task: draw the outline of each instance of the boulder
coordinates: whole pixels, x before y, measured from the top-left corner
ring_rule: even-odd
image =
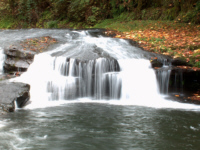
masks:
[[[32,62],[33,62],[34,56],[37,53],[29,50],[24,50],[19,46],[10,46],[4,50],[4,52],[6,56],[6,60],[4,62],[4,71],[7,72],[14,72],[18,71],[22,72],[26,71]]]
[[[151,62],[152,67],[154,68],[159,67],[159,68],[163,66],[163,63],[159,61],[156,59],[152,59]]]
[[[189,64],[185,61],[179,58],[175,58],[177,59],[173,59],[171,62],[172,65],[175,66],[189,66]]]
[[[30,97],[30,92],[29,94],[30,89],[30,85],[22,83],[8,82],[0,82],[0,112],[4,111],[5,112],[11,112],[15,111],[15,101],[17,105],[17,107],[21,108],[29,101]]]
[[[29,59],[33,59],[35,54],[37,53],[32,51],[26,50],[21,50],[23,49],[19,47],[21,46],[11,45],[13,46],[10,46],[4,50],[4,52],[7,56],[12,57],[18,58]]]

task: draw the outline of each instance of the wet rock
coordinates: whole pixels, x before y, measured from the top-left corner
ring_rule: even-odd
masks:
[[[37,53],[32,51],[27,50],[23,50],[20,46],[13,45],[11,46],[10,46],[4,50],[4,52],[7,56],[12,57],[18,58],[29,59],[33,59],[35,54]]]
[[[23,72],[27,70],[30,65],[33,61],[33,60],[20,59],[14,58],[7,58],[4,62],[4,68],[5,72],[21,71]]]
[[[30,85],[22,83],[6,82],[0,82],[0,112],[11,112],[15,111],[15,100],[17,104],[17,107],[22,108],[29,100],[30,96],[29,92],[30,88]]]
[[[187,69],[177,67],[173,67],[172,71],[171,69],[170,79],[170,83],[169,88],[172,90],[170,91],[174,91],[178,93],[184,92],[188,92],[188,91],[193,93],[198,91],[199,89],[200,91],[200,77],[199,79],[200,74],[200,70],[198,70],[196,71],[191,68],[187,68]]]
[[[106,29],[88,29],[87,31],[88,31],[88,34],[90,34],[90,36],[93,36],[93,37],[105,36],[106,34],[105,32],[107,32],[107,30]],[[111,36],[110,34],[109,36]],[[108,31],[109,32],[109,31]],[[115,35],[116,35],[116,34]]]
[[[161,62],[156,59],[155,59],[151,61],[152,68],[158,67],[162,67],[163,65]]]
[[[77,44],[77,47],[71,47],[70,49],[54,52],[56,53],[52,53],[52,56],[59,57],[59,56],[71,58],[76,59],[80,61],[85,62],[83,61],[95,60],[99,58],[102,58],[115,59],[106,52],[102,49],[98,47],[94,44],[89,44],[85,45],[80,49],[79,46],[81,46]],[[78,48],[79,50],[77,50]]]
[[[33,62],[34,56],[36,53],[32,51],[28,50],[24,50],[19,46],[11,46],[7,48],[4,50],[5,56],[6,54],[6,59],[4,63],[4,71],[7,72],[14,72],[18,71],[22,72],[26,71],[32,62]]]
[[[163,78],[161,79],[162,85],[169,77],[169,82],[168,89],[169,87],[169,92],[180,93],[185,93],[189,92],[192,93],[196,92],[200,90],[200,77],[199,79],[200,74],[200,70],[195,70],[190,67],[183,68],[174,66],[170,66],[168,67],[154,68],[156,72],[157,78]],[[163,77],[159,77],[159,72],[163,73],[160,75]]]
[[[185,61],[181,59],[177,58],[175,60],[174,58],[171,62],[172,65],[175,66],[188,66],[188,63]]]
[[[0,81],[6,80],[9,79],[17,77],[16,76],[16,74],[1,74],[0,77]]]

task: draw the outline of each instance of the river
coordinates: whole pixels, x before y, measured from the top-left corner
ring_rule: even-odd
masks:
[[[30,29],[28,30],[3,30],[0,32],[1,38],[0,40],[1,50],[10,44],[29,38],[44,36],[50,36],[57,39],[59,43],[52,47],[50,47],[48,52],[36,55],[33,64],[29,67],[28,71],[18,78],[13,79],[7,82],[24,82],[31,85],[31,103],[24,108],[18,108],[16,112],[1,116],[0,125],[0,149],[4,150],[34,150],[38,149],[63,150],[155,150],[180,150],[192,150],[199,149],[200,143],[200,106],[175,102],[167,95],[160,94],[159,86],[155,72],[151,67],[149,60],[146,57],[147,53],[142,51],[125,40],[106,37],[99,34],[100,30],[94,30],[90,33],[89,31],[57,30]],[[98,49],[103,50],[105,56],[109,55],[117,60],[120,70],[113,69],[113,59],[98,58],[95,61],[91,60],[80,62],[75,61],[84,55]],[[66,62],[66,58],[71,59]],[[90,68],[94,68],[93,72]],[[95,75],[91,75],[92,71]]]

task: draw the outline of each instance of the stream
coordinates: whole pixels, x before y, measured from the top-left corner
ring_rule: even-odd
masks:
[[[7,82],[23,82],[31,85],[30,94],[31,95],[30,104],[23,108],[17,108],[16,112],[1,116],[0,121],[0,149],[5,150],[34,150],[38,149],[61,150],[161,150],[195,150],[200,148],[200,106],[192,104],[188,104],[176,102],[168,95],[163,93],[167,93],[168,81],[170,72],[159,75],[162,82],[159,82],[148,58],[153,55],[132,45],[129,41],[121,39],[106,37],[101,34],[101,30],[96,29],[90,30],[46,29],[29,29],[25,30],[0,30],[0,74],[3,74],[3,62],[5,58],[2,51],[5,47],[28,38],[47,36],[57,39],[58,43],[49,47],[49,51],[35,55],[34,61],[30,66],[27,72],[23,73],[20,77],[8,80]]]

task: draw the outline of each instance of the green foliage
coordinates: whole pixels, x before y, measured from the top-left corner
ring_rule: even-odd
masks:
[[[161,4],[162,4],[163,7],[168,8],[169,8],[172,3],[173,5],[173,0],[162,0]]]
[[[68,17],[67,16],[67,15],[70,4],[70,0],[53,0],[52,4],[51,2],[52,10],[52,14],[53,12],[55,16],[63,19]]]
[[[142,20],[158,20],[160,17],[162,13],[162,10],[159,8],[150,8],[146,9],[143,9],[141,12],[141,16]]]
[[[86,19],[87,24],[92,25],[96,24],[98,21],[99,20],[101,20],[100,16],[101,14],[102,16],[101,11],[99,7],[92,6],[91,9],[90,14],[92,15],[89,15]]]
[[[114,18],[122,21],[126,21],[142,19],[146,20],[147,19],[155,20],[159,19],[166,20],[178,20],[177,16],[179,15],[180,22],[185,22],[200,23],[200,0],[162,0],[111,0],[107,1],[105,0],[101,1],[89,0],[2,0],[0,3],[0,17],[12,15],[16,19],[20,20],[20,27],[44,27],[44,23],[46,27],[55,27],[60,24],[63,26],[64,22],[62,21],[69,20],[65,23],[72,22],[76,22],[76,24],[80,22],[89,26],[92,26],[96,24],[101,22],[102,20]],[[6,23],[8,24],[8,21],[6,19]],[[54,22],[57,21],[57,23]]]
[[[176,20],[177,22],[192,23],[199,24],[200,22],[200,2],[199,0],[196,4],[196,7],[192,9],[190,9],[186,12],[187,11],[183,11],[181,12]]]
[[[86,16],[86,12],[88,11],[87,6],[89,5],[89,1],[88,3],[89,0],[74,0],[73,2],[72,0],[68,9],[68,13],[67,15],[68,19],[69,19],[75,22],[85,21],[86,19],[85,20]]]
[[[200,0],[196,3],[196,11],[200,12]]]
[[[146,13],[146,9],[145,9],[143,10],[142,10],[141,14],[142,12],[142,19],[145,18]]]
[[[5,16],[7,17],[1,18],[0,23],[0,28],[3,29],[8,29],[12,28],[15,23],[15,19],[14,18],[10,16]]]
[[[58,28],[58,21],[50,21],[46,23],[46,28]]]
[[[143,21],[145,20],[137,21],[139,20],[127,21],[129,22],[118,19],[120,18],[115,18],[113,19],[107,19],[98,24],[95,25],[94,28],[107,28],[120,31],[123,32],[138,30],[144,30],[151,27],[152,26],[158,22],[156,21],[149,20]],[[159,41],[159,37],[158,39],[155,40]]]
[[[174,8],[164,9],[163,12],[160,17],[161,20],[173,20],[177,17],[176,13],[176,9],[173,7]]]
[[[195,63],[195,67],[196,67],[200,68],[200,61]]]
[[[33,0],[19,0],[18,7],[20,8],[18,9],[19,13],[20,16],[24,16],[24,21],[28,21],[29,24],[33,23],[34,25],[38,20],[38,5],[37,1]]]
[[[87,19],[88,24],[94,25],[97,21],[95,16],[93,14],[91,17],[90,15]]]
[[[135,0],[110,0],[109,2],[111,10],[111,15],[112,17],[116,17],[122,13],[124,12],[128,12],[133,10],[134,6],[136,7],[137,6],[137,2],[139,1]]]

